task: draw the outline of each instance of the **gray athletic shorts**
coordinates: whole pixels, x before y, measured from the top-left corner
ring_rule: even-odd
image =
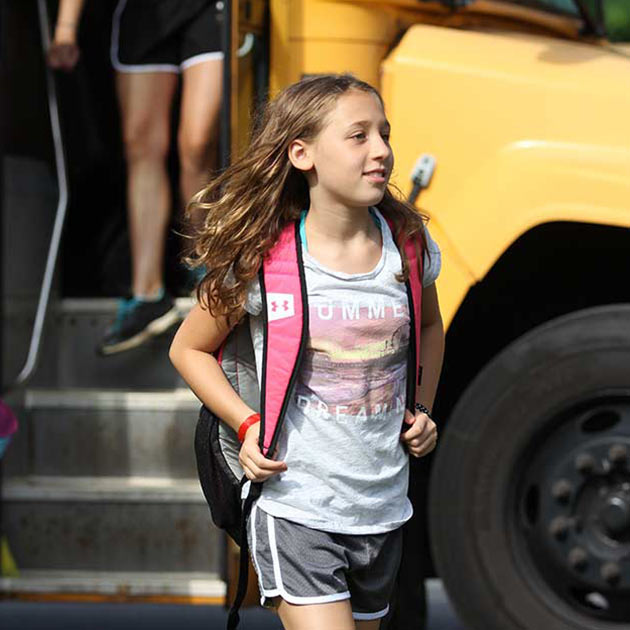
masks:
[[[400,562],[402,547],[402,528],[390,532],[372,535],[351,535],[324,532],[270,515],[254,505],[248,523],[248,541],[261,592],[261,605],[268,607],[272,605],[270,598],[279,596],[291,604],[312,604],[332,602],[350,598],[354,620],[372,620],[385,616],[389,609],[389,601]]]

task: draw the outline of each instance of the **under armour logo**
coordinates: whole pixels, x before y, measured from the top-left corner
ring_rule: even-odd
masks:
[[[285,312],[289,310],[289,301],[285,299],[282,303],[282,307]],[[271,307],[271,309],[274,313],[278,310],[278,305],[276,301],[275,300],[271,302],[272,309]]]
[[[294,305],[294,298],[293,294],[275,293],[267,293],[268,317],[269,321],[290,317],[295,314]]]

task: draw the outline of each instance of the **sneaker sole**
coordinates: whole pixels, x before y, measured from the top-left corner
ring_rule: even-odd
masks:
[[[174,307],[166,313],[150,323],[147,327],[132,337],[122,342],[106,346],[102,346],[98,349],[101,356],[107,356],[130,350],[143,344],[151,338],[166,332],[169,328],[182,319],[176,307]]]

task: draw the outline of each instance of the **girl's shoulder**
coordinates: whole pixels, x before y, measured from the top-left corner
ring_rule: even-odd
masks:
[[[424,225],[424,232],[426,237],[427,245],[427,249],[432,253],[434,252],[439,254],[440,250],[439,246],[433,238],[430,232],[429,227],[426,222]]]

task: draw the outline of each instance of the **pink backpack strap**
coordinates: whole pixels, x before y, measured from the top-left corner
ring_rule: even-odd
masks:
[[[404,245],[404,250],[408,258],[410,271],[409,278],[406,284],[410,307],[411,328],[410,343],[410,364],[409,375],[414,377],[407,379],[407,407],[412,411],[414,410],[416,386],[420,384],[421,375],[420,354],[421,324],[422,289],[423,257],[423,246],[421,237],[407,239]],[[397,245],[395,228],[393,222],[390,218],[386,218]]]
[[[265,456],[274,450],[297,375],[302,354],[306,345],[308,329],[308,310],[298,220],[287,225],[264,261],[259,274],[263,306],[264,334],[261,385],[261,450]]]

